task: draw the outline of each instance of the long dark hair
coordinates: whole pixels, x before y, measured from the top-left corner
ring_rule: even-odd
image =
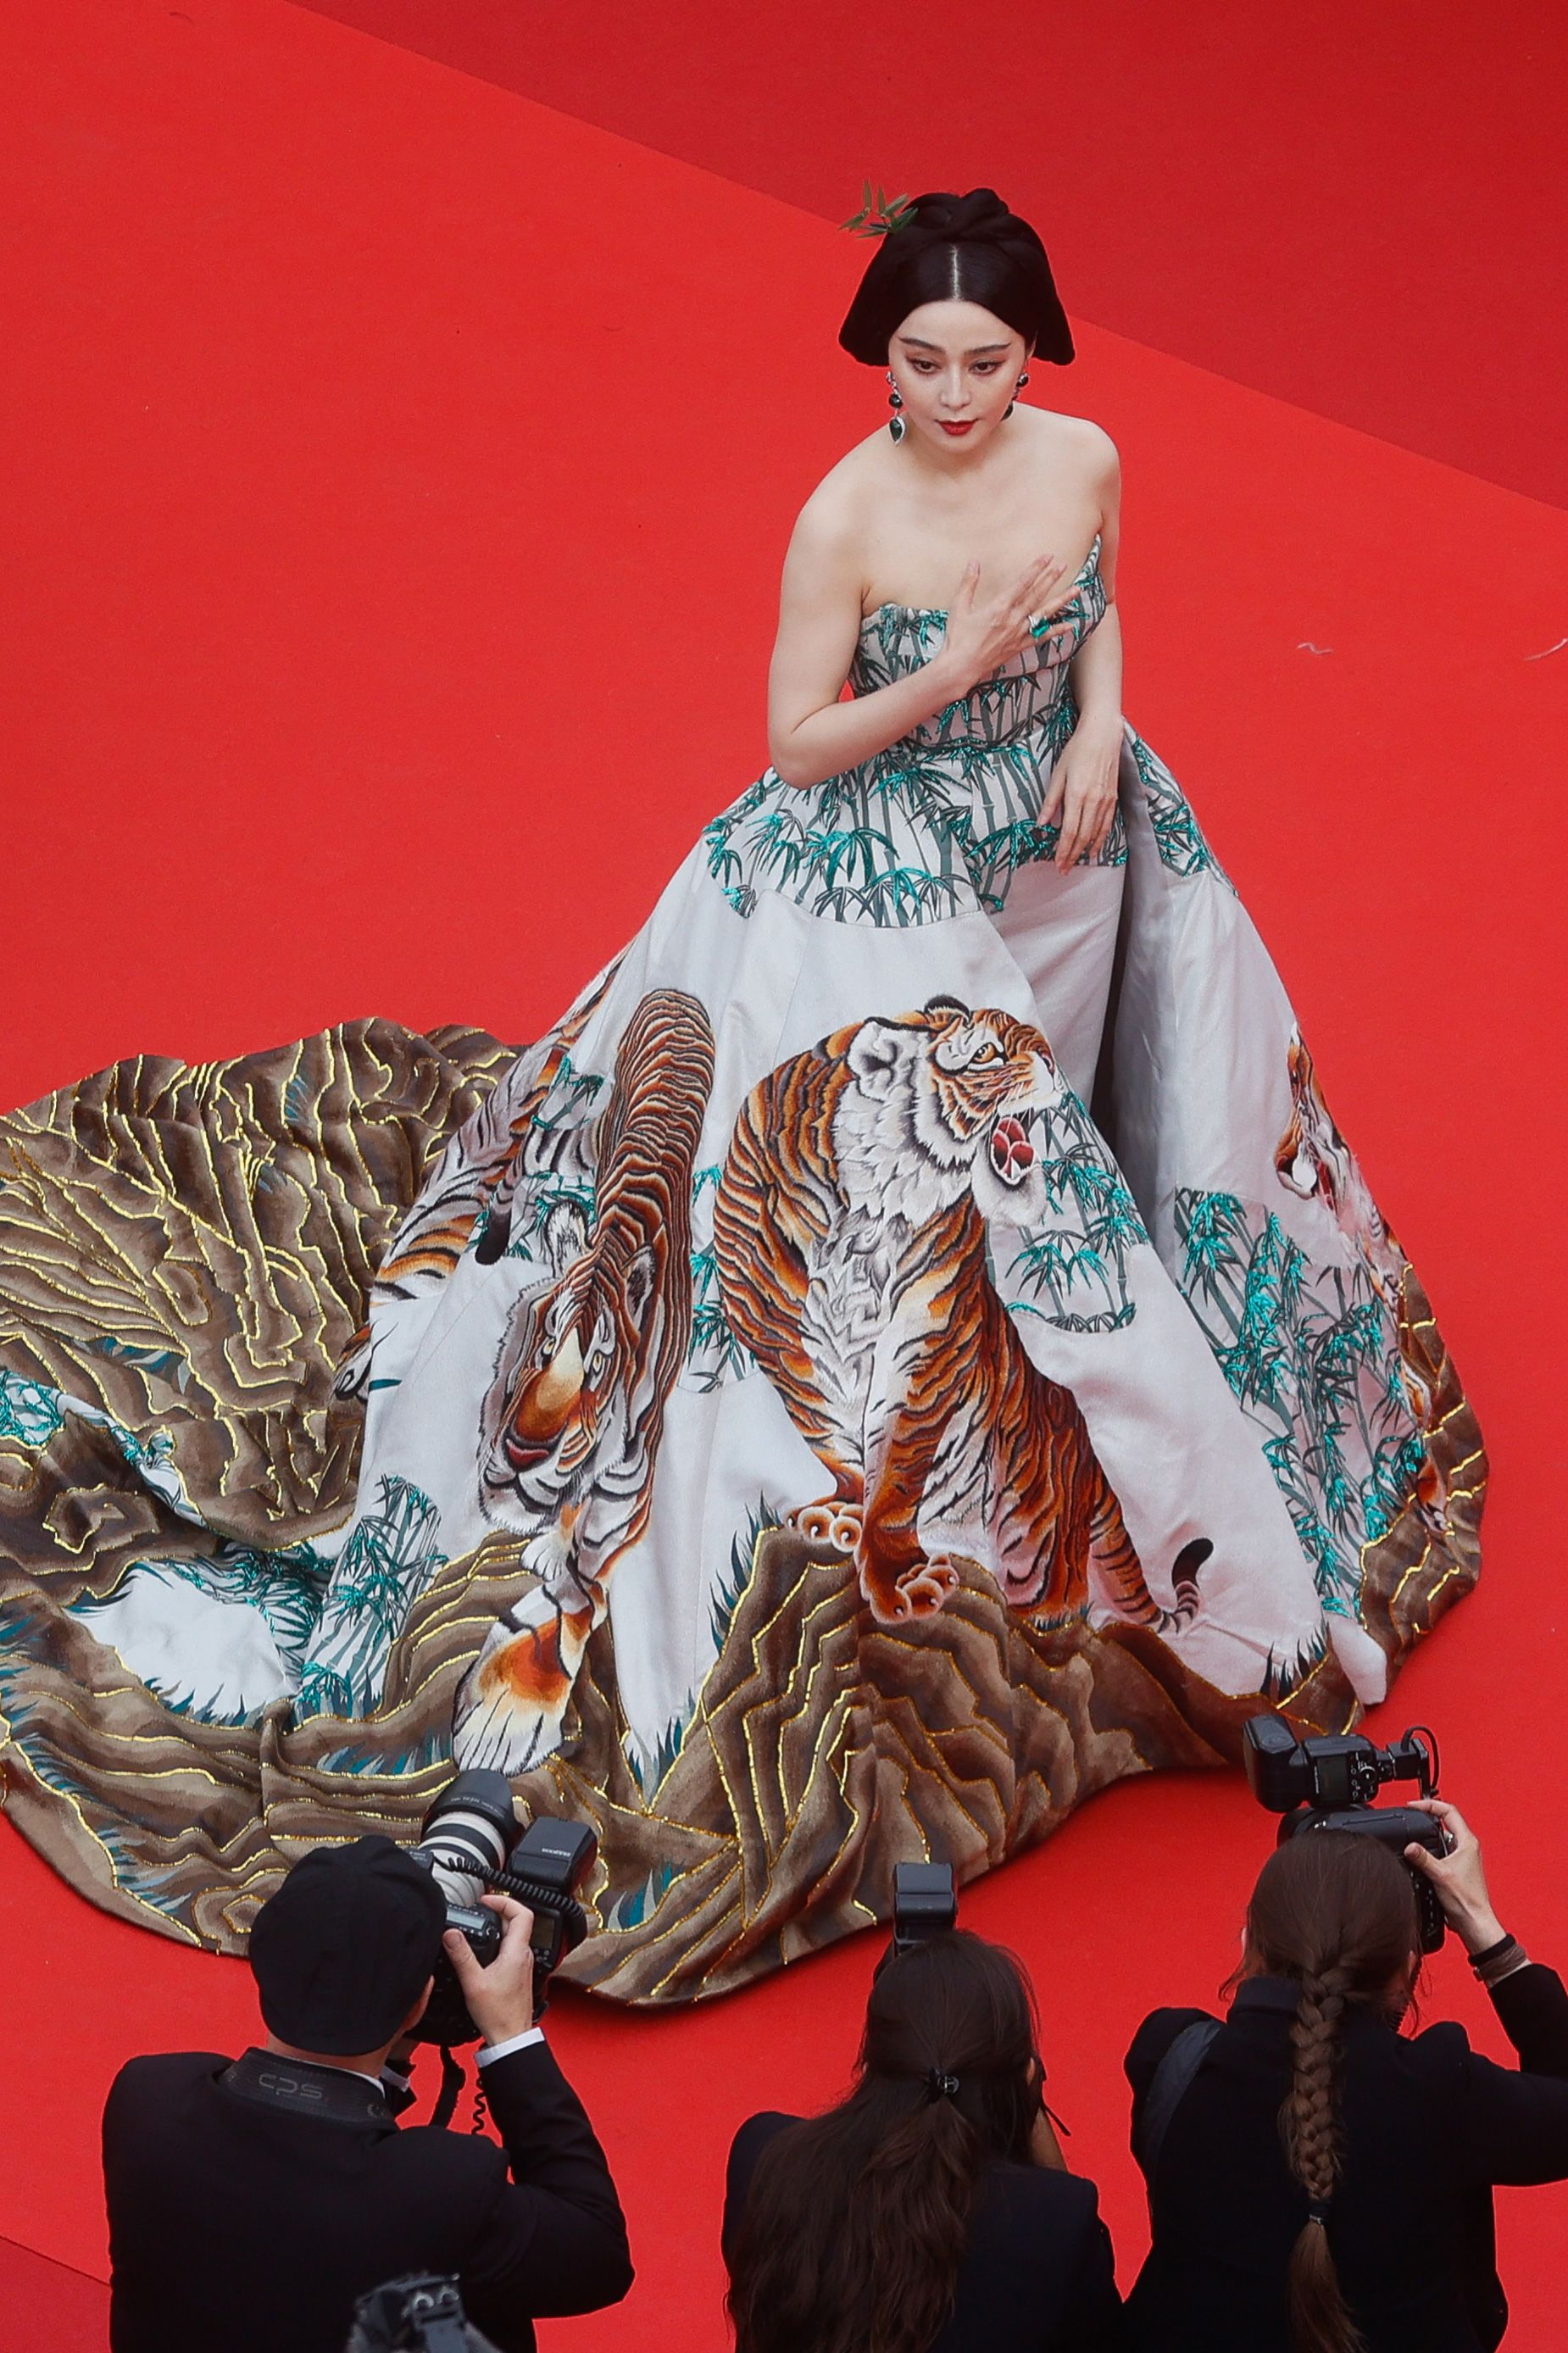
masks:
[[[925,2353],[949,2316],[980,2178],[991,2158],[1026,2159],[1041,2095],[1033,1996],[1021,1966],[1009,1953],[965,1931],[952,1931],[928,1939],[882,1965],[871,1991],[854,2090],[826,2115],[780,2130],[759,2159],[732,2254],[728,2306],[740,2353]]]
[[[1360,2353],[1363,2341],[1344,2302],[1328,2236],[1327,2213],[1340,2178],[1342,2160],[1338,2119],[1342,2022],[1347,2006],[1384,2006],[1419,1947],[1415,1890],[1406,1866],[1387,1848],[1369,1836],[1323,1831],[1299,1835],[1276,1851],[1261,1872],[1246,1916],[1248,1961],[1254,1970],[1295,1980],[1301,1989],[1292,2031],[1293,2073],[1279,2122],[1289,2164],[1314,2210],[1295,2242],[1290,2259],[1288,2294],[1293,2353]]]

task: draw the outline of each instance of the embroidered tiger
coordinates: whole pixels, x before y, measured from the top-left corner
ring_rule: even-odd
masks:
[[[1396,1314],[1399,1307],[1405,1257],[1386,1225],[1351,1149],[1332,1119],[1315,1073],[1312,1059],[1298,1029],[1294,1030],[1287,1049],[1292,1113],[1274,1155],[1279,1180],[1303,1198],[1321,1200],[1362,1259],[1377,1296]]]
[[[483,1219],[475,1255],[483,1262],[494,1262],[507,1249],[517,1187],[525,1177],[549,1171],[565,1184],[581,1177],[588,1124],[556,1126],[543,1122],[543,1108],[561,1078],[571,1072],[571,1054],[617,970],[614,962],[582,994],[554,1029],[522,1055],[446,1148],[394,1238],[371,1287],[372,1315],[350,1341],[335,1379],[340,1398],[358,1397],[368,1388],[373,1371],[374,1306],[377,1302],[404,1301],[437,1287],[450,1276]]]
[[[1292,1113],[1276,1151],[1275,1165],[1281,1182],[1303,1198],[1321,1200],[1360,1257],[1374,1293],[1400,1326],[1405,1257],[1379,1209],[1351,1148],[1332,1119],[1315,1072],[1311,1056],[1298,1029],[1293,1031],[1287,1050]],[[1447,1524],[1447,1483],[1427,1448],[1416,1476],[1415,1500],[1420,1518],[1436,1532]],[[1424,1373],[1402,1354],[1398,1369],[1401,1388],[1415,1429],[1426,1436],[1436,1424],[1436,1402],[1432,1385]]]
[[[941,996],[918,1012],[847,1027],[777,1068],[744,1101],[715,1197],[714,1233],[723,1304],[735,1336],[752,1350],[834,1482],[834,1493],[792,1515],[799,1532],[850,1554],[872,1615],[891,1623],[939,1609],[959,1585],[959,1558],[989,1567],[1008,1602],[1043,1629],[1081,1619],[1097,1595],[1121,1617],[1165,1633],[1187,1623],[1199,1605],[1194,1574],[1213,1546],[1197,1537],[1175,1561],[1173,1608],[1155,1602],[1076,1399],[1032,1363],[987,1272],[987,1219],[1020,1226],[1042,1217],[1047,1205],[1038,1145],[1039,1115],[1076,1111],[1043,1035],[1013,1017]]]
[[[538,1581],[494,1627],[459,1691],[454,1719],[454,1754],[460,1766],[525,1771],[557,1746],[566,1706],[590,1635],[605,1615],[609,1572],[645,1528],[667,1399],[684,1360],[691,1329],[690,1195],[697,1148],[714,1069],[713,1034],[702,1005],[679,991],[654,991],[641,999],[621,1039],[611,1092],[592,1133],[597,1201],[593,1225],[576,1204],[561,1204],[544,1222],[552,1279],[523,1294],[509,1320],[480,1417],[479,1493],[486,1515],[526,1537],[521,1561]]]

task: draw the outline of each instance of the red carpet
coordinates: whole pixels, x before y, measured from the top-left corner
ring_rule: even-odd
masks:
[[[639,920],[700,823],[759,770],[777,562],[804,491],[880,409],[880,386],[832,341],[863,250],[805,213],[274,0],[17,0],[0,24],[0,72],[27,100],[0,171],[13,177],[14,446],[30,459],[11,517],[3,723],[13,772],[1,1093],[11,1102],[139,1047],[209,1057],[363,1012],[533,1032]],[[1128,485],[1122,587],[1131,715],[1182,776],[1291,985],[1337,1112],[1436,1297],[1494,1445],[1488,1581],[1406,1675],[1386,1720],[1437,1725],[1451,1790],[1484,1828],[1503,1915],[1545,1957],[1568,1957],[1551,1757],[1562,1714],[1556,1362],[1563,1298],[1561,887],[1568,628],[1568,516],[1103,332],[1084,331],[1082,364],[1040,391],[1103,419],[1121,442]],[[965,1918],[1021,1949],[1039,1983],[1054,2092],[1131,2270],[1142,2234],[1119,2056],[1146,2007],[1213,1996],[1269,1827],[1228,1778],[1122,1788],[966,1899]],[[717,2201],[728,2135],[751,2107],[822,2099],[845,2078],[874,1947],[868,1939],[703,2013],[647,2020],[561,2000],[552,2027],[625,2181],[640,2278],[623,2316],[548,2327],[546,2347],[720,2348]],[[134,2047],[236,2046],[251,2025],[247,1973],[105,1920],[1,1829],[0,1939],[7,1989],[0,2232],[43,2256],[101,2273],[96,2116],[114,2064]],[[1503,2259],[1520,2348],[1554,2345],[1567,2191],[1502,2200]],[[1499,2044],[1449,1954],[1428,1998]],[[1203,267],[1178,236],[1162,247],[1171,276]]]
[[[0,2238],[0,2312],[5,2315],[6,2345],[26,2353],[71,2353],[106,2342],[108,2295],[102,2281],[51,2261],[7,2239]]]

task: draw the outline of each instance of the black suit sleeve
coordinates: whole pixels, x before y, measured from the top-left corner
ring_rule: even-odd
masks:
[[[749,2118],[736,2132],[728,2160],[721,2226],[721,2246],[727,2268],[732,2270],[733,2253],[756,2165],[764,2148],[780,2131],[800,2119],[780,2112],[762,2112]]]
[[[1568,2179],[1568,1994],[1555,1970],[1532,1963],[1491,1989],[1494,2007],[1520,2057],[1519,2072],[1510,2071],[1466,2050],[1462,2161],[1473,2178],[1483,2183],[1524,2185]]]
[[[1115,2282],[1113,2250],[1109,2232],[1098,2210],[1098,2193],[1087,2183],[1090,2195],[1080,2253],[1051,2343],[1064,2353],[1113,2353],[1122,2343],[1121,2299]]]
[[[526,2324],[531,2317],[566,2316],[598,2310],[624,2298],[633,2280],[626,2225],[608,2166],[584,2111],[546,2045],[537,2044],[497,2061],[483,2071],[483,2088],[510,2164],[511,2184],[499,2183],[478,2221],[474,2241],[459,2276],[468,2315],[503,2353],[532,2341]]]

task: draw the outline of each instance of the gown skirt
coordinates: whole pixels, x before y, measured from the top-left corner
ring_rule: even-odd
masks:
[[[1279,977],[1172,774],[1129,726],[1107,842],[1064,873],[1041,807],[1075,716],[1068,665],[1106,609],[1096,543],[1064,609],[1003,669],[886,753],[808,791],[767,773],[709,826],[636,938],[533,1048],[368,1020],[222,1065],[132,1060],[0,1122],[0,1767],[15,1825],[94,1902],[184,1940],[240,1950],[254,1910],[309,1845],[379,1828],[406,1840],[456,1766],[500,1769],[529,1810],[568,1811],[598,1831],[589,1935],[564,1974],[616,2000],[673,2002],[726,1989],[889,1914],[894,1863],[934,1857],[969,1879],[1050,1831],[1084,1796],[1130,1772],[1233,1759],[1247,1716],[1276,1705],[1304,1727],[1345,1729],[1476,1573],[1485,1465],[1479,1433],[1422,1291],[1333,1120]],[[850,683],[866,692],[931,658],[945,614],[888,604],[864,621]]]

